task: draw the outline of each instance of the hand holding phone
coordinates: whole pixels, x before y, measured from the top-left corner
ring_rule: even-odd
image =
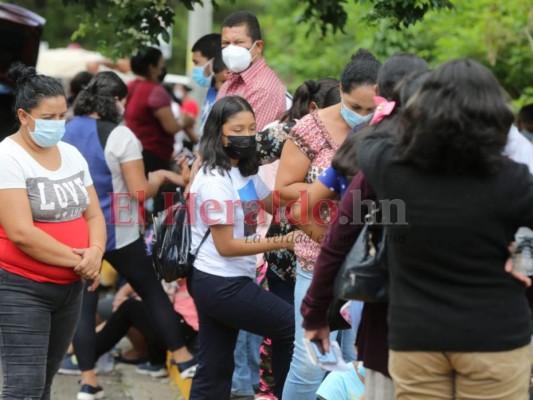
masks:
[[[176,155],[175,160],[177,165],[181,165],[186,159],[187,161],[187,165],[191,166],[194,162],[195,158],[195,155],[187,149],[183,149],[180,153]]]
[[[331,341],[331,346],[328,352],[323,352],[320,343],[304,338],[304,342],[310,359],[313,364],[325,370],[330,371],[338,370],[343,371],[348,370],[348,366],[343,359],[340,349],[336,341]]]
[[[312,357],[316,360],[318,364],[334,364],[337,362],[337,358],[332,349],[330,348],[328,352],[324,352],[324,350],[321,346],[317,341],[313,340],[304,339],[305,342]]]

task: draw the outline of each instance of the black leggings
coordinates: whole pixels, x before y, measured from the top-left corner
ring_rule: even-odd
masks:
[[[174,196],[176,192],[176,186],[172,184],[165,184],[160,187],[158,193],[153,197],[154,205],[154,214],[167,208],[174,204]],[[143,153],[143,161],[146,175],[150,172],[162,169],[169,170],[170,168],[170,162],[165,161],[156,156],[151,152],[144,150]],[[169,196],[168,201],[166,196]]]
[[[157,280],[150,257],[146,253],[144,241],[140,238],[134,242],[120,249],[107,252],[104,257],[132,287],[141,298],[150,322],[163,341],[169,351],[175,351],[185,346],[185,342],[180,329],[180,317],[174,310],[172,305],[160,282]],[[95,319],[98,301],[98,292],[90,292],[84,288],[81,315],[73,341],[74,348],[81,372],[94,369],[96,344]]]
[[[153,365],[160,364],[164,364],[166,360],[166,349],[160,335],[156,332],[151,324],[142,302],[132,298],[123,302],[120,306],[111,316],[102,330],[97,333],[96,348],[96,359],[113,348],[128,331],[132,327],[138,329],[145,338],[147,343],[149,360]],[[182,317],[178,314],[180,319],[181,325],[174,329],[181,329],[186,342],[192,345],[196,333],[193,328],[186,324]]]
[[[101,331],[96,334],[96,345],[95,358],[97,359],[103,354],[112,349],[114,345],[118,343],[122,337],[126,335],[129,329],[133,327],[140,331],[146,340],[148,349],[149,361],[153,364],[161,364],[165,363],[166,351],[164,344],[157,333],[151,325],[142,302],[131,298],[122,303],[118,309],[113,313]]]

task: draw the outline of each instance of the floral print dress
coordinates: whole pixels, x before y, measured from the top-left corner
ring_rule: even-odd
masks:
[[[289,133],[288,139],[293,141],[300,150],[311,162],[311,164],[304,182],[313,184],[318,178],[331,164],[333,157],[339,146],[333,139],[325,127],[317,112],[314,112],[307,115],[300,120]],[[309,272],[313,271],[315,262],[320,252],[320,245],[309,238],[309,240],[300,240],[295,243],[295,254],[303,270]],[[329,218],[329,209],[321,210],[321,220],[327,223]]]
[[[296,124],[298,120],[292,120],[287,122],[271,124],[264,131],[256,133],[256,139],[258,144],[257,149],[262,165],[273,162],[280,158],[283,146],[288,137],[291,130]],[[285,281],[295,281],[296,257],[293,251],[285,249],[280,249],[263,254],[264,258],[271,270],[281,279]],[[272,237],[281,236],[293,231],[297,228],[293,226],[287,220],[285,207],[277,211],[275,209],[273,215],[279,217],[273,219],[266,235],[267,238]]]

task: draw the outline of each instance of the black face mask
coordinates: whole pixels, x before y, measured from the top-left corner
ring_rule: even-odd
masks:
[[[249,136],[242,136],[228,135],[226,137],[228,141],[228,145],[224,148],[227,154],[230,158],[238,160],[255,157],[256,155],[256,140],[255,135]]]

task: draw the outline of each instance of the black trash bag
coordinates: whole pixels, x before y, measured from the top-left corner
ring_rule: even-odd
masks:
[[[170,282],[189,276],[192,269],[193,258],[190,254],[191,239],[191,230],[186,201],[182,195],[176,204],[159,213],[153,217],[153,228],[154,232],[152,242],[152,253],[153,265],[158,278]]]

